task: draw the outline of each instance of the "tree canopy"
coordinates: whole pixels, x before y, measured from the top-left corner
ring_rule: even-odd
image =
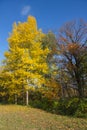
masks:
[[[26,103],[28,106],[29,96],[31,99],[35,99],[35,98],[39,99],[44,97],[50,100],[57,100],[60,98],[78,96],[76,97],[83,98],[87,93],[87,23],[82,20],[68,22],[61,27],[58,33],[58,35],[50,31],[47,34],[43,33],[41,29],[38,29],[37,22],[34,16],[29,16],[25,22],[21,22],[15,23],[13,25],[12,31],[9,36],[8,39],[8,44],[9,48],[4,54],[5,58],[3,62],[3,66],[1,66],[0,71],[0,96],[1,100],[6,100],[11,101],[17,103],[19,99],[24,101],[26,98]]]

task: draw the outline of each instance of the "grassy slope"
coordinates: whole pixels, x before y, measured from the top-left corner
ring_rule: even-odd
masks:
[[[74,118],[66,117],[58,115],[48,113],[41,110],[28,107],[23,106],[7,105],[0,105],[0,130],[87,130],[87,120],[85,119]]]

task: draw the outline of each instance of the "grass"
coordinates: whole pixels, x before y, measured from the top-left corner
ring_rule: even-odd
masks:
[[[87,121],[86,119],[76,118],[69,117],[57,115],[48,113],[44,111],[37,109],[32,108],[30,107],[15,105],[0,105],[0,130],[87,130]]]

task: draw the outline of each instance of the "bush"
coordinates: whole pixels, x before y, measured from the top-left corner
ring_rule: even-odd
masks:
[[[85,98],[84,100],[80,100],[80,103],[79,103],[77,111],[75,112],[75,116],[78,117],[87,117],[87,102]]]
[[[65,115],[73,116],[78,117],[86,117],[87,115],[87,101],[84,99],[85,100],[77,98],[72,98],[70,99],[63,99],[59,100],[58,104],[57,108],[58,106],[58,110],[57,110],[60,114]]]
[[[42,98],[41,100],[36,100],[38,99],[32,100],[28,103],[33,107],[38,108],[48,111],[50,111],[51,113],[52,109],[52,103],[53,105],[52,101],[51,101],[46,98]]]
[[[49,112],[51,112],[57,114],[72,116],[79,117],[87,117],[87,100],[85,99],[73,98],[67,99],[69,98],[63,99],[58,100],[60,101],[53,101],[48,99],[44,97],[42,98],[39,100],[40,99],[31,100],[30,103],[31,106],[37,108],[45,110]]]

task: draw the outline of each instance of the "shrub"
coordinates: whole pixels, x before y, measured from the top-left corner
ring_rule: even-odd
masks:
[[[59,111],[60,114],[65,115],[73,116],[80,117],[86,117],[87,115],[87,101],[82,99],[76,98],[72,98],[70,99],[63,99],[59,100],[58,104],[57,108],[58,106],[57,114]]]
[[[80,100],[80,102],[78,106],[78,108],[75,113],[75,116],[78,117],[87,117],[87,103],[86,99],[82,99],[84,100]]]
[[[33,107],[42,109],[56,114],[66,115],[70,116],[81,117],[87,117],[87,101],[86,99],[72,98],[68,99],[70,98],[61,99],[58,101],[53,101],[48,99],[44,97],[39,100],[39,99],[32,100],[30,101],[30,105]]]
[[[51,101],[46,98],[41,98],[43,99],[37,100],[38,99],[32,100],[28,103],[33,107],[38,108],[48,111],[50,111],[51,113],[52,109],[52,103],[53,105],[52,101]]]

